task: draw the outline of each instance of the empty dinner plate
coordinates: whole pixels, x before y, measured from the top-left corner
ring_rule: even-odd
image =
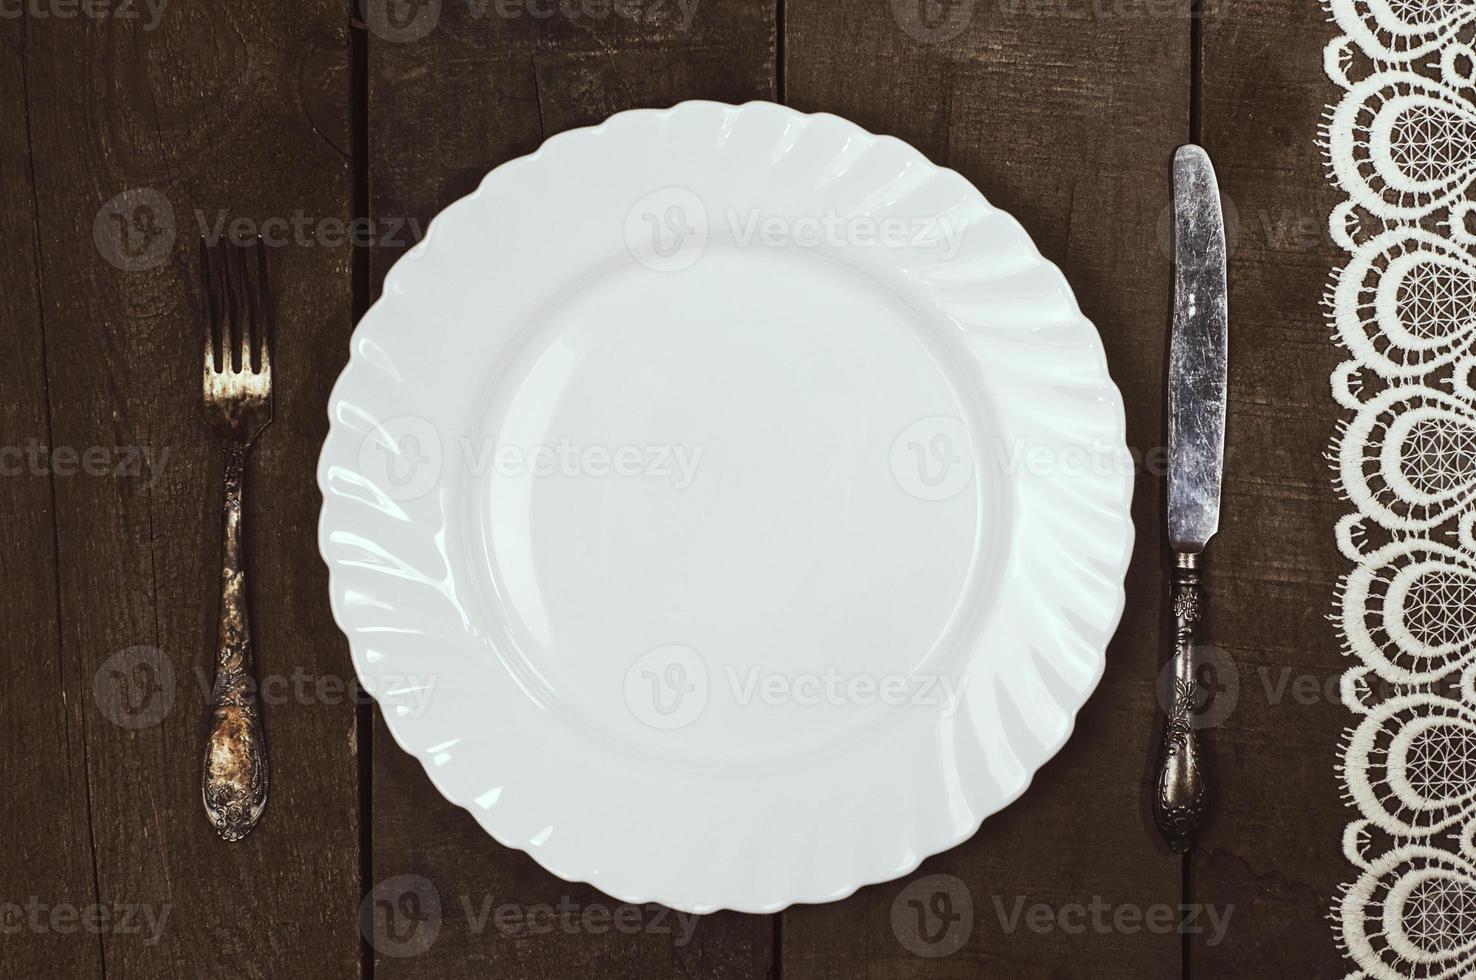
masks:
[[[434,221],[426,238],[396,264],[353,338],[351,359],[334,389],[318,477],[324,500],[318,541],[331,573],[331,602],[359,675],[401,746],[421,761],[435,786],[503,844],[526,851],[551,872],[629,901],[658,901],[685,911],[766,911],[843,897],[861,885],[893,878],[973,834],[983,818],[1011,802],[1069,735],[1075,714],[1098,680],[1120,612],[1132,534],[1123,411],[1098,338],[1057,269],[1041,257],[1016,221],[909,146],[834,117],[771,105],[687,102],[665,111],[633,111],[550,139],[536,154],[504,164]]]

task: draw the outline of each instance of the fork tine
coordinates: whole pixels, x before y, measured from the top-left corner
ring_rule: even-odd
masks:
[[[256,241],[255,254],[257,268],[255,298],[256,318],[254,324],[254,333],[256,340],[256,371],[260,374],[268,374],[270,369],[269,352],[271,340],[271,320],[270,287],[265,242],[259,234]]]
[[[199,240],[199,257],[202,289],[205,306],[204,357],[204,369],[207,374],[219,373],[215,354],[218,344],[216,339],[217,317],[216,313],[217,299],[212,279],[209,247],[203,235]]]
[[[199,242],[201,275],[204,286],[207,322],[204,349],[205,369],[212,374],[270,374],[271,307],[265,241],[258,235],[254,246],[238,246],[226,241],[211,244],[202,236]]]
[[[244,373],[252,371],[252,353],[258,305],[246,252],[244,248],[236,248],[237,258],[236,266],[238,274],[236,281],[238,285],[240,300],[240,325],[239,372]]]
[[[236,345],[235,302],[230,279],[230,247],[223,241],[219,241],[213,246],[212,281],[215,289],[218,326],[219,353],[222,373],[230,373],[233,369],[233,353]]]
[[[241,248],[229,243],[223,246],[223,254],[231,316],[230,358],[231,364],[230,370],[241,374],[249,368],[246,353],[249,348],[250,337],[249,320],[249,292],[245,279],[245,264],[240,255]]]

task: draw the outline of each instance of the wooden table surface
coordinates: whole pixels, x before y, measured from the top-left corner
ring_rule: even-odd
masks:
[[[1336,253],[1323,228],[1334,202],[1314,137],[1330,88],[1320,51],[1333,32],[1316,5],[1300,0],[1208,0],[1197,18],[1186,0],[431,0],[184,2],[29,0],[0,8],[0,596],[9,675],[1,691],[0,975],[43,978],[654,977],[1341,977],[1327,912],[1346,868],[1334,754],[1347,713],[1335,700],[1341,653],[1326,614],[1340,572],[1331,526],[1340,511],[1324,455],[1337,418],[1326,380],[1338,358],[1318,304]],[[1105,676],[1066,748],[1040,771],[1026,796],[905,880],[866,888],[844,901],[765,917],[723,913],[693,921],[653,907],[624,910],[592,888],[563,882],[485,836],[466,813],[445,802],[353,690],[345,641],[332,622],[314,532],[320,501],[313,475],[330,387],[347,358],[349,333],[395,259],[433,216],[498,164],[615,111],[692,99],[780,101],[904,138],[1017,216],[1067,278],[1102,335],[1142,465],[1133,510],[1141,531]],[[1168,651],[1160,469],[1170,276],[1166,247],[1170,152],[1192,137],[1212,153],[1231,214],[1232,353],[1225,509],[1210,568],[1217,724],[1207,735],[1220,802],[1198,852],[1178,859],[1158,842],[1147,800],[1160,719],[1154,682]],[[276,418],[253,456],[246,516],[257,646],[275,781],[264,822],[240,845],[219,842],[202,817],[197,779],[218,595],[221,459],[199,416],[197,237],[227,229],[270,233],[278,309]]]

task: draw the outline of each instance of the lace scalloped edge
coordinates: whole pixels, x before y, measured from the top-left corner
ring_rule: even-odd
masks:
[[[1345,800],[1357,814],[1344,829],[1342,848],[1353,869],[1330,908],[1334,934],[1354,978],[1439,980],[1476,975],[1476,641],[1476,350],[1476,208],[1469,200],[1476,173],[1476,54],[1471,48],[1476,2],[1448,0],[1330,0],[1324,7],[1339,32],[1324,49],[1324,71],[1341,92],[1326,112],[1319,136],[1329,179],[1345,197],[1329,216],[1329,233],[1347,257],[1332,274],[1323,303],[1335,340],[1349,355],[1330,376],[1332,396],[1343,411],[1328,454],[1337,491],[1350,508],[1334,529],[1339,548],[1354,569],[1338,581],[1332,616],[1351,664],[1341,679],[1341,699],[1355,717],[1341,740],[1337,770]]]

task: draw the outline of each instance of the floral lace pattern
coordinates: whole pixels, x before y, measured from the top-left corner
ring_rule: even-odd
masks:
[[[1331,176],[1347,197],[1330,216],[1330,231],[1348,257],[1334,276],[1327,303],[1337,338],[1350,356],[1332,375],[1332,395],[1349,414],[1333,446],[1338,484],[1353,510],[1337,524],[1337,543],[1355,569],[1340,582],[1335,617],[1353,665],[1342,677],[1342,698],[1356,717],[1342,745],[1340,772],[1347,799],[1357,814],[1344,832],[1344,852],[1355,867],[1332,912],[1337,936],[1357,978],[1430,979],[1476,976],[1476,386],[1476,49],[1476,3],[1471,0],[1332,0],[1330,11],[1341,33],[1325,48],[1325,72],[1342,91],[1322,134]]]

